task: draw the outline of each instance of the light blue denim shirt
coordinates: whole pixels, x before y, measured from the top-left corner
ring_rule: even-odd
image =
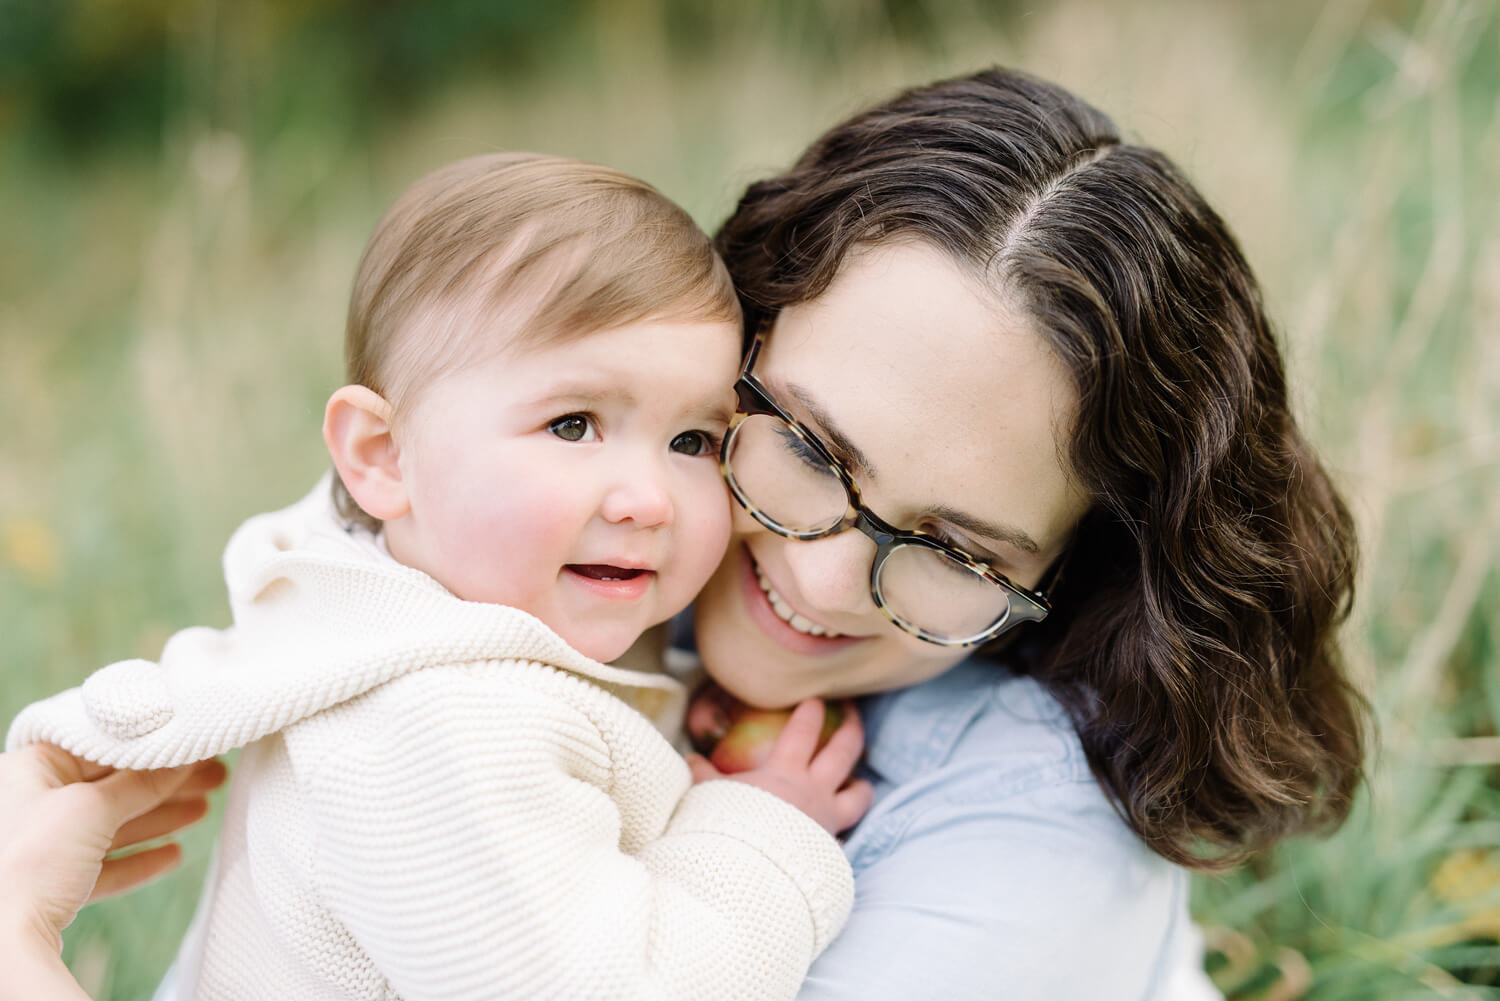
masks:
[[[863,700],[861,708],[867,735],[866,776],[874,783],[875,804],[846,840],[856,879],[855,908],[844,932],[815,963],[799,997],[804,1001],[957,1001],[992,998],[1007,1001],[1138,1001],[1202,1001],[1221,997],[1202,971],[1201,935],[1188,917],[1188,873],[1151,852],[1120,820],[1091,774],[1078,739],[1060,704],[1033,680],[1013,675],[994,662],[975,658],[926,683]]]

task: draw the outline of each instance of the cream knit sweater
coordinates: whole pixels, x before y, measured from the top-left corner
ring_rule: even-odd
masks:
[[[235,626],[184,630],[169,641],[159,662],[125,661],[102,669],[77,688],[27,708],[13,723],[6,746],[46,740],[102,763],[142,768],[182,764],[244,746],[231,789],[214,874],[177,967],[184,996],[208,999],[766,999],[794,997],[809,964],[842,926],[852,902],[852,874],[837,842],[797,809],[758,789],[728,780],[691,786],[687,768],[662,732],[675,732],[684,701],[680,684],[665,675],[619,669],[585,659],[534,618],[515,609],[459,601],[431,579],[337,528],[324,484],[296,506],[249,520],[232,538],[224,557]]]

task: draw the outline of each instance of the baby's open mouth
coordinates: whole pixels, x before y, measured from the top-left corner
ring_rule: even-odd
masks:
[[[581,576],[596,580],[607,581],[620,581],[631,580],[649,571],[601,564],[569,564],[567,569]]]

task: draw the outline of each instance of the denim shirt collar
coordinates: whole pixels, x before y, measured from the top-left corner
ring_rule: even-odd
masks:
[[[861,698],[859,706],[866,734],[866,761],[868,768],[889,782],[903,783],[939,766],[950,758],[957,742],[972,723],[990,707],[998,683],[1011,674],[999,661],[975,656],[959,663],[939,676],[913,686]]]

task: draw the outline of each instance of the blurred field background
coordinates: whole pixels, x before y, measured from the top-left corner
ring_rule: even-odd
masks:
[[[899,87],[1001,61],[1066,83],[1184,165],[1239,233],[1281,326],[1301,415],[1352,497],[1363,530],[1364,570],[1347,643],[1375,705],[1382,741],[1356,816],[1330,841],[1297,841],[1238,873],[1199,880],[1195,912],[1214,931],[1213,969],[1236,999],[1500,998],[1500,291],[1500,7],[1490,0],[1322,0],[1318,2],[869,0],[745,3],[645,0],[360,3],[355,0],[0,0],[0,669],[0,720],[112,659],[153,655],[176,626],[228,621],[217,561],[227,535],[245,516],[295,499],[325,467],[318,431],[323,399],[337,383],[344,301],[361,246],[382,209],[409,181],[442,162],[485,150],[534,149],[605,161],[651,180],[712,229],[748,182],[785,163],[824,126]],[[185,870],[146,891],[84,912],[66,937],[69,963],[96,998],[148,998],[190,917],[213,831],[191,837]]]

